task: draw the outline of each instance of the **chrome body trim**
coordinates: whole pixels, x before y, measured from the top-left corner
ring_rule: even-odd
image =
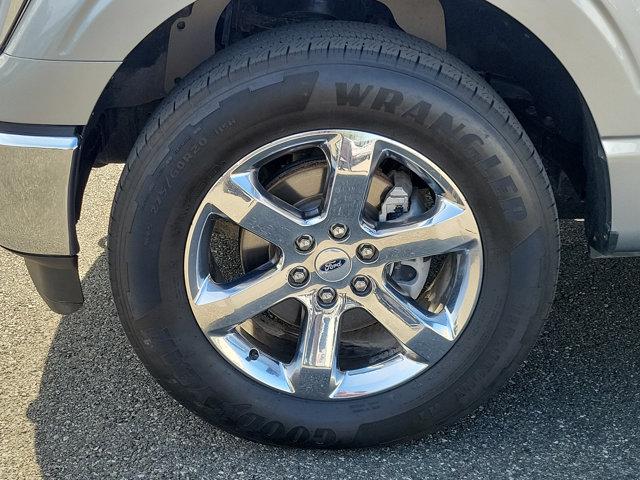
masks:
[[[638,199],[640,172],[640,137],[623,137],[619,138],[604,138],[602,143],[606,156],[610,180],[611,212],[610,238],[609,243],[611,256],[624,256],[640,252],[640,210],[638,206]]]
[[[78,249],[75,231],[75,217],[72,213],[74,197],[75,156],[79,145],[77,137],[52,137],[21,135],[0,133],[0,218],[0,246],[23,254],[67,256],[76,254]]]
[[[36,136],[18,135],[14,134],[0,133],[0,146],[6,147],[21,148],[52,149],[50,150],[74,150],[78,148],[78,141],[77,137],[54,137]]]

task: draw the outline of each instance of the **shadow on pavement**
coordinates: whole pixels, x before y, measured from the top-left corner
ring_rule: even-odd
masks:
[[[640,260],[589,261],[584,246],[581,223],[563,223],[563,267],[555,309],[541,338],[525,366],[496,398],[460,424],[414,443],[365,451],[315,452],[261,446],[242,441],[213,428],[179,406],[159,388],[137,360],[119,324],[109,287],[106,255],[99,257],[83,282],[87,301],[85,309],[62,319],[47,360],[39,396],[29,409],[29,417],[36,427],[35,447],[44,478],[264,478],[379,478],[490,477],[635,478],[640,468],[640,397],[638,388],[640,349],[640,300],[637,296]]]

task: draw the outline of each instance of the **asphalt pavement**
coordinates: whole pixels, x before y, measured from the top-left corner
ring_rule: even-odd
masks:
[[[48,311],[33,289],[21,259],[0,251],[0,479],[168,478],[313,479],[353,478],[371,480],[382,478],[423,479],[445,478],[494,479],[510,478],[625,479],[640,478],[640,259],[589,260],[581,222],[563,221],[562,270],[555,307],[540,340],[524,366],[498,395],[461,423],[420,440],[393,447],[354,451],[309,451],[261,446],[240,440],[201,421],[166,395],[141,365],[126,340],[111,297],[104,245],[110,207],[120,167],[110,166],[93,173],[79,230],[82,253],[80,262],[87,307],[72,315],[61,317]]]

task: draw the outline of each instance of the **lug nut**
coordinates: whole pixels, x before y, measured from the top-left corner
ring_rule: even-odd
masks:
[[[357,253],[360,259],[364,261],[372,261],[377,257],[378,253],[377,249],[373,245],[367,244],[363,244],[358,247]]]
[[[318,295],[319,302],[324,306],[328,306],[332,305],[335,301],[337,296],[336,291],[332,288],[328,287],[324,287],[319,290]]]
[[[257,360],[260,356],[259,352],[256,348],[250,350],[248,358],[249,360],[253,361]]]
[[[355,293],[359,295],[363,295],[367,293],[370,289],[371,283],[368,277],[362,276],[356,276],[352,281],[352,288]]]
[[[300,251],[304,252],[308,252],[312,250],[314,246],[315,242],[314,238],[309,235],[302,235],[296,239],[296,246]]]
[[[304,284],[307,280],[309,276],[308,271],[303,267],[296,267],[292,269],[289,275],[289,281],[292,286],[300,286]]]
[[[345,238],[346,237],[348,233],[348,229],[345,225],[339,224],[334,224],[330,229],[330,233],[333,238],[337,240],[341,240]]]

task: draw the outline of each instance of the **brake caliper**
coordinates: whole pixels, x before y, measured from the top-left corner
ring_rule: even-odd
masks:
[[[427,210],[418,193],[413,191],[413,187],[410,175],[402,171],[394,171],[391,175],[394,185],[388,193],[381,207],[379,218],[379,222],[401,223],[422,214]],[[390,273],[391,278],[403,294],[415,299],[419,297],[426,283],[429,274],[431,263],[430,259],[418,258],[396,263],[392,265]]]

